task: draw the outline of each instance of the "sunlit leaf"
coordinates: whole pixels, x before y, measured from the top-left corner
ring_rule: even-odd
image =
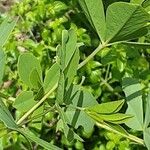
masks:
[[[36,101],[34,101],[34,99],[33,92],[31,91],[24,91],[20,93],[15,100],[14,105],[13,103],[13,107],[17,109],[19,111],[23,113],[24,112],[26,112],[32,108],[36,103]]]
[[[15,26],[17,21],[17,19],[12,19],[8,17],[2,22],[2,24],[0,26],[0,47],[3,47],[6,42],[8,38]]]
[[[107,10],[106,17],[106,30],[107,28],[106,34],[106,38],[107,42],[111,42],[128,40],[132,39],[137,38],[137,36],[134,32],[138,33],[138,37],[141,35],[139,35],[140,33],[143,37],[143,32],[135,32],[143,28],[147,24],[150,19],[150,16],[141,6],[133,4],[121,2],[117,2],[110,5]]]
[[[145,118],[144,126],[147,128],[150,122],[150,93],[147,97],[146,103],[146,107]]]
[[[5,62],[6,57],[3,51],[1,49],[0,52],[0,85],[1,85],[3,77],[4,72]]]
[[[58,82],[60,75],[60,68],[58,64],[56,62],[53,66],[52,64],[52,67],[48,70],[44,80],[44,89],[46,93],[51,89],[52,89],[57,82]]]
[[[143,108],[142,95],[141,91],[142,89],[140,84],[137,79],[128,78],[124,78],[123,81],[123,90],[125,93],[128,106],[126,113],[129,114],[133,115],[133,118],[129,120],[129,121],[125,124],[129,127],[136,130],[143,130]]]
[[[91,106],[86,108],[87,110],[97,112],[95,113],[105,114],[109,114],[118,112],[122,107],[124,103],[124,100],[117,100],[119,101],[114,101],[100,104],[94,105],[96,106]]]
[[[105,28],[106,28],[104,9],[102,0],[79,0],[79,2],[87,17],[89,21],[93,27],[96,31],[98,35],[102,42],[103,41],[104,43],[105,39]]]
[[[38,85],[37,84],[39,81],[39,79],[41,83],[42,81],[42,72],[41,68],[40,63],[36,58],[36,57],[29,53],[25,53],[25,54],[20,55],[18,62],[18,72],[21,79],[25,84],[31,88],[35,88],[34,87]],[[34,69],[36,70],[38,74],[35,79],[32,77],[30,77],[31,74]],[[31,81],[29,80],[34,79],[34,82],[33,80],[31,84],[31,82]],[[35,84],[33,87],[32,83],[33,84]],[[35,73],[32,74],[35,75]],[[37,76],[38,76],[40,77],[38,78]]]

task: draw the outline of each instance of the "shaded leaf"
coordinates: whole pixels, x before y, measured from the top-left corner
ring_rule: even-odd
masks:
[[[58,126],[61,126],[62,130],[63,129],[65,136],[69,142],[71,142],[75,139],[80,140],[78,141],[83,141],[82,138],[79,137],[73,130],[74,129],[72,129],[68,126],[69,122],[69,120],[67,116],[59,105],[57,105],[57,109],[59,113],[61,120],[59,122],[60,125]]]
[[[143,7],[145,8],[149,6],[150,6],[150,0],[144,0],[142,4]]]
[[[17,126],[12,116],[7,108],[1,99],[0,100],[0,119],[8,128],[13,130],[17,130]]]
[[[104,123],[108,125],[106,126],[109,126],[116,131],[123,134],[128,135],[128,132],[121,126],[117,124],[109,123]]]
[[[34,89],[37,89],[41,87],[42,86],[42,82],[38,72],[37,68],[36,68],[32,69],[32,71],[30,72],[29,79],[31,84]]]
[[[141,86],[138,81],[137,79],[128,78],[124,78],[123,80],[122,87],[123,85],[123,90],[125,93],[128,106],[126,113],[129,114],[133,115],[134,117],[127,122],[126,125],[131,128],[135,130],[143,130],[143,104],[142,99]]]
[[[143,28],[147,24],[150,19],[150,16],[141,6],[133,4],[121,2],[117,2],[110,5],[107,10],[106,17],[106,29],[107,27],[106,38],[107,42],[111,42],[128,40],[132,39],[137,38],[137,34],[136,36],[135,32]],[[139,34],[141,33],[136,32]],[[142,31],[141,34],[143,35]],[[138,36],[139,38],[139,35]]]
[[[64,71],[65,79],[65,84],[66,88],[70,86],[72,84],[75,74],[76,76],[79,61],[80,56],[79,58],[79,49],[77,48],[70,61],[67,67]]]
[[[87,91],[88,90],[83,89],[79,86],[78,85],[74,85],[66,95],[65,99],[66,99],[65,103],[69,105],[69,106],[65,112],[67,117],[69,121],[69,124],[75,128],[79,128],[77,127],[81,126],[83,127],[85,132],[91,132],[92,128],[93,130],[94,123],[91,119],[85,112],[75,108],[78,107],[82,109],[82,108],[90,106],[95,105],[97,104],[96,100],[92,95],[92,94]],[[88,121],[88,125],[87,123]]]
[[[105,40],[105,28],[106,28],[104,9],[102,0],[79,0],[79,2],[87,17],[89,21],[93,27],[96,31],[98,35],[102,42],[106,41]]]
[[[52,145],[52,144],[45,141],[39,138],[33,134],[30,130],[26,129],[25,130],[21,129],[19,130],[21,134],[22,133],[25,137],[31,141],[32,141],[36,143],[42,147],[48,150],[62,150],[62,149],[54,145]]]
[[[34,101],[34,99],[33,92],[31,91],[24,91],[20,93],[17,97],[13,105],[13,107],[17,109],[19,111],[24,113],[25,112],[26,112],[32,108],[36,103],[36,101]]]
[[[2,50],[0,50],[0,85],[2,82],[4,71],[5,64],[6,56]]]
[[[25,53],[25,54],[20,55],[18,62],[18,72],[21,79],[25,84],[31,88],[35,87],[35,84],[34,87],[30,81],[30,76],[33,70],[36,69],[41,82],[42,82],[42,72],[41,68],[40,63],[36,58],[36,57],[29,53]],[[39,80],[36,82],[37,81],[33,81],[33,83],[37,83]],[[35,76],[35,71],[34,74]]]
[[[93,111],[97,113],[104,114],[109,114],[118,112],[122,107],[124,103],[124,100],[117,100],[119,101],[114,101],[100,104],[94,105],[96,106],[92,106],[85,108],[89,111]]]

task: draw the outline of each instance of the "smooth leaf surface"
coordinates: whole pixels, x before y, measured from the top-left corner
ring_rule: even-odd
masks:
[[[132,116],[130,115],[119,113],[109,114],[105,115],[90,111],[86,111],[87,114],[96,121],[99,122],[103,122],[104,121],[116,124],[120,124],[128,122],[131,117],[132,119]]]
[[[135,130],[143,130],[143,104],[142,99],[141,86],[137,79],[128,78],[124,78],[123,81],[123,90],[125,93],[128,106],[126,113],[129,114],[133,115],[134,117],[127,122],[126,125],[131,128]]]
[[[123,134],[128,135],[128,132],[121,126],[117,124],[111,123],[104,123],[108,125],[106,126],[109,126],[113,129]]]
[[[26,129],[26,130],[21,129],[20,131],[25,137],[31,141],[32,141],[36,143],[42,147],[48,150],[62,150],[62,149],[56,146],[52,145],[52,144],[45,141],[39,138],[32,133],[31,132],[31,131]]]
[[[33,68],[35,69],[32,69],[31,74],[30,72],[29,79],[31,84],[34,89],[39,89],[42,85],[41,77],[39,75],[37,68]]]
[[[145,120],[144,124],[146,125],[143,125],[147,128],[150,122],[150,93],[147,97],[146,104],[146,109],[145,116]]]
[[[34,99],[33,92],[31,91],[24,91],[20,93],[15,100],[14,105],[13,103],[13,107],[17,109],[19,111],[23,113],[26,112],[36,104],[36,100],[35,102]]]
[[[83,141],[82,138],[80,138],[71,128],[70,129],[68,125],[70,122],[69,123],[69,118],[67,118],[67,116],[64,112],[62,108],[58,105],[57,104],[57,109],[60,115],[61,120],[59,121],[60,125],[58,126],[61,126],[62,130],[63,129],[65,136],[69,142],[71,142],[75,139],[80,140],[78,141]]]
[[[56,63],[54,64],[53,64],[51,68],[48,70],[44,80],[44,86],[43,84],[44,88],[44,89],[46,93],[51,89],[52,89],[57,82],[58,82],[60,75],[60,68],[58,64]]]
[[[13,19],[13,21],[11,18],[7,17],[2,23],[0,26],[0,47],[3,47],[6,42],[8,38],[15,26],[17,21],[17,19]]]
[[[88,115],[83,111],[76,109],[76,107],[80,107],[82,108],[90,106],[95,105],[97,104],[96,99],[92,96],[93,95],[86,90],[85,89],[81,89],[81,87],[77,85],[75,85],[69,89],[67,94],[66,95],[65,99],[66,99],[65,103],[70,105],[66,111],[66,115],[69,121],[70,125],[71,125],[75,128],[79,128],[77,127],[81,126],[83,127],[85,132],[91,132],[92,128],[93,130],[94,123]],[[87,123],[88,121],[88,125]]]
[[[31,80],[30,76],[33,70],[36,69],[41,82],[42,82],[42,72],[41,68],[40,63],[36,58],[36,57],[29,53],[25,53],[25,54],[20,55],[18,62],[18,72],[21,79],[25,84],[31,88],[33,88],[37,85],[34,86],[31,84],[35,83],[39,82],[38,81],[36,82],[35,80],[31,83],[30,80]]]
[[[117,100],[119,101],[114,101],[100,104],[93,106],[92,106],[85,108],[89,111],[93,111],[97,113],[104,114],[109,114],[118,112],[122,107],[124,103],[124,100]]]
[[[105,40],[105,30],[106,26],[105,19],[104,9],[102,0],[79,0],[79,2],[87,17],[89,21],[96,31],[98,35],[102,42],[106,41]]]
[[[121,2],[117,2],[110,5],[107,10],[106,17],[106,27],[107,31],[106,34],[106,38],[107,42],[111,42],[128,40],[132,39],[137,38],[137,36],[136,34],[132,34],[134,33],[142,28],[147,25],[145,24],[150,20],[150,16],[149,15],[141,6],[133,4]],[[141,34],[143,35],[142,31]]]
[[[15,130],[17,130],[17,126],[12,116],[7,108],[1,99],[0,100],[0,119],[6,126],[7,127],[10,129]]]
[[[6,57],[3,51],[1,49],[0,52],[0,85],[2,82],[4,71],[5,63]]]
[[[56,100],[59,104],[63,103],[64,99],[65,85],[65,80],[63,72],[61,72],[59,79],[58,85],[57,89]]]
[[[74,54],[71,59],[69,64],[65,70],[64,71],[65,78],[66,88],[70,86],[72,83],[75,76],[76,75],[79,62],[80,57],[79,54],[79,49],[77,48]]]

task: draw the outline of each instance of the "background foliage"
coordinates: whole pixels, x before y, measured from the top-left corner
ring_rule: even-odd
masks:
[[[20,2],[8,3],[3,8],[4,10],[1,14],[1,22],[3,21],[7,14],[14,16],[18,16],[19,18],[15,27],[8,41],[5,45],[4,50],[7,56],[5,70],[3,80],[0,89],[0,93],[5,94],[9,100],[6,103],[14,118],[17,119],[21,117],[24,112],[34,105],[33,94],[37,94],[36,86],[34,92],[30,91],[27,85],[23,83],[21,78],[18,75],[17,66],[19,56],[27,52],[32,53],[36,58],[35,63],[40,74],[45,77],[50,68],[57,59],[56,54],[56,46],[61,43],[62,30],[67,29],[73,29],[76,31],[78,43],[85,44],[80,49],[80,61],[84,60],[98,45],[99,39],[95,31],[87,20],[80,6],[76,0],[65,0],[61,1],[47,0],[24,0]],[[141,88],[141,96],[144,100],[144,105],[149,91],[150,71],[149,67],[150,57],[150,50],[149,46],[141,46],[135,45],[131,44],[119,44],[108,47],[96,54],[94,58],[87,63],[84,67],[77,71],[74,82],[78,84],[82,82],[82,86],[96,97],[98,103],[108,102],[123,99],[128,96],[128,90],[123,88],[126,82],[122,79],[125,77],[135,78],[140,84]],[[108,150],[117,149],[122,150],[139,149],[144,148],[119,135],[113,133],[102,129],[95,126],[86,132],[81,126],[75,132],[85,141],[83,142],[77,140],[70,143],[65,137],[64,133],[60,130],[56,131],[60,127],[56,125],[58,116],[53,110],[42,117],[33,120],[35,121],[30,120],[26,123],[28,128],[37,136],[46,141],[56,145],[65,149],[79,149]],[[7,130],[3,129],[3,124],[1,124],[2,128],[0,131],[0,136],[4,135],[1,139],[1,149],[28,149],[28,143],[25,138],[16,132],[12,132],[7,135]],[[44,110],[49,110],[57,93],[53,93],[47,102],[31,115],[34,117]],[[30,101],[27,101],[29,108],[19,108],[17,101],[24,100],[22,95]],[[132,40],[132,42],[144,42],[149,43],[149,32],[148,34],[137,39]],[[142,137],[142,133],[129,128],[124,125],[126,130],[136,136]],[[107,1],[103,0],[105,11],[110,4],[120,0],[113,0]],[[142,7],[146,7],[146,11],[149,12],[149,8],[145,2]],[[34,143],[34,149],[42,149],[41,147]],[[127,106],[125,104],[121,111],[121,112],[125,112]],[[142,3],[142,1],[136,1],[132,0],[131,3]],[[11,4],[11,10],[7,11]],[[13,101],[16,96],[15,104]],[[37,95],[37,101],[40,99]],[[28,66],[32,66],[29,62]],[[143,109],[144,113],[146,108]],[[22,91],[28,91],[23,93]],[[21,60],[24,58],[19,58]],[[94,99],[93,102],[88,103],[94,103]]]

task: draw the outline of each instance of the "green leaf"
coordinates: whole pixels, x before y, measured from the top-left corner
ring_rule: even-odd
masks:
[[[61,120],[59,121],[59,125],[60,124],[62,129],[63,129],[65,136],[69,142],[71,142],[75,139],[79,140],[80,141],[84,141],[72,130],[74,129],[72,129],[68,126],[69,122],[69,120],[67,116],[63,110],[58,104],[57,106],[57,110],[59,113]]]
[[[104,9],[102,0],[79,0],[79,2],[87,17],[89,21],[93,27],[96,31],[101,41],[104,42],[105,40],[105,30],[106,26],[105,19]]]
[[[75,32],[76,31],[72,29],[68,31],[68,37],[69,35],[65,48],[65,66],[67,67],[69,64],[73,56],[76,51],[77,47],[77,36]]]
[[[53,64],[51,68],[48,70],[44,80],[44,86],[43,84],[44,88],[46,94],[50,89],[52,89],[57,82],[58,82],[60,75],[60,68],[58,64],[56,63],[54,64]]]
[[[42,118],[43,120],[43,115],[41,115],[44,111],[44,106],[45,105],[41,106],[32,113],[30,123],[27,125],[31,128],[32,128],[36,129],[40,131],[42,128],[43,121]]]
[[[118,112],[122,107],[124,103],[124,100],[117,100],[119,101],[114,101],[105,103],[99,104],[85,108],[89,111],[93,111],[97,113],[104,114],[109,114]]]
[[[16,24],[17,20],[18,19],[14,19],[12,20],[11,18],[7,17],[2,23],[0,26],[0,47],[3,47],[7,40],[10,34],[14,28]]]
[[[8,130],[4,123],[2,122],[0,122],[0,138],[7,134],[8,134]]]
[[[61,69],[64,70],[69,64],[77,48],[77,36],[75,32],[75,30],[71,29],[70,30],[66,31],[68,30],[63,30],[62,33],[62,46],[57,47],[57,51],[60,51],[58,52],[59,56],[58,56],[60,59]]]
[[[13,130],[17,130],[17,126],[12,116],[7,108],[1,99],[0,100],[0,119],[8,128]]]
[[[142,4],[143,7],[145,8],[149,6],[150,6],[150,0],[144,0]]]
[[[6,56],[2,50],[0,50],[0,85],[1,85],[3,77],[5,64]]]
[[[32,141],[36,143],[42,147],[48,150],[62,150],[62,149],[54,145],[52,145],[52,144],[45,141],[39,138],[33,134],[30,130],[26,129],[25,130],[21,129],[19,130],[21,134],[22,133],[25,137],[31,141]]]
[[[85,112],[78,109],[76,107],[82,108],[90,106],[93,106],[97,104],[96,99],[92,96],[91,92],[90,94],[87,90],[81,88],[81,86],[75,85],[74,85],[66,92],[65,99],[66,100],[65,103],[70,106],[66,109],[66,115],[69,121],[69,124],[75,128],[77,129],[80,125],[81,126],[83,127],[85,132],[91,132],[92,128],[93,130],[94,123],[91,119]],[[87,123],[88,121],[88,125]]]
[[[31,74],[30,72],[29,79],[31,84],[34,89],[38,89],[42,86],[42,82],[38,72],[37,68],[33,68],[35,69],[32,69]]]
[[[77,43],[77,38],[74,30],[68,30],[70,31],[65,30],[63,31],[62,40],[62,46],[57,47],[58,55],[58,56],[60,60],[60,65],[61,67],[60,74],[57,91],[56,97],[56,101],[60,104],[61,102],[62,104],[64,100],[64,96],[66,88],[69,88],[73,81],[74,77],[76,74],[79,61],[79,51]]]
[[[107,42],[111,42],[129,40],[136,38],[137,38],[137,34],[136,36],[135,32],[141,29],[145,26],[146,26],[149,20],[150,20],[150,16],[141,6],[133,4],[121,2],[117,2],[110,5],[107,10],[106,17],[106,30],[107,28],[106,37]],[[143,34],[141,31],[141,35],[143,36]],[[138,32],[138,37],[140,36]]]
[[[130,3],[138,4],[142,4],[144,0],[131,0]]]
[[[32,108],[36,103],[36,101],[34,101],[34,99],[33,92],[31,91],[24,91],[20,93],[15,100],[14,105],[13,103],[13,107],[17,109],[19,111],[23,113],[26,112]]]
[[[137,79],[128,78],[124,78],[123,81],[123,90],[125,93],[128,106],[126,113],[129,114],[130,114],[134,117],[127,122],[126,125],[131,128],[135,130],[143,130],[143,108],[142,95],[141,90],[142,90],[141,86],[138,81]]]
[[[146,104],[146,109],[145,116],[145,120],[144,124],[145,128],[147,128],[150,122],[150,93],[147,97]]]
[[[109,126],[116,131],[119,131],[117,132],[121,133],[125,135],[128,135],[128,132],[121,126],[117,124],[111,123],[104,123],[108,125],[106,126]]]
[[[36,57],[29,53],[25,53],[25,54],[20,55],[18,62],[18,72],[21,79],[25,84],[31,88],[35,88],[33,87],[37,86],[37,84],[39,81],[39,79],[41,83],[42,81],[42,72],[41,68],[40,63],[36,58]],[[34,76],[35,74],[35,70],[33,73],[32,72],[35,68],[38,74],[39,78],[38,78],[36,74],[36,79],[35,79],[32,81],[30,80],[34,78],[30,76]],[[36,85],[31,85],[34,84]],[[31,75],[32,73],[33,75]]]
[[[132,116],[130,115],[120,113],[108,114],[106,115],[97,113],[93,111],[86,111],[88,110],[84,111],[92,118],[96,121],[99,122],[103,122],[103,121],[112,123],[116,124],[120,124],[128,122],[131,117],[132,119]]]
[[[80,57],[79,56],[79,49],[77,48],[70,61],[66,69],[64,70],[65,80],[66,84],[65,82],[66,89],[68,86],[69,88],[72,83],[75,76],[76,75],[79,62]]]
[[[150,127],[144,130],[144,140],[145,144],[148,149],[149,150],[150,150]]]
[[[64,100],[65,84],[65,81],[63,72],[61,72],[59,79],[58,85],[57,89],[56,100],[59,104],[62,104]]]

